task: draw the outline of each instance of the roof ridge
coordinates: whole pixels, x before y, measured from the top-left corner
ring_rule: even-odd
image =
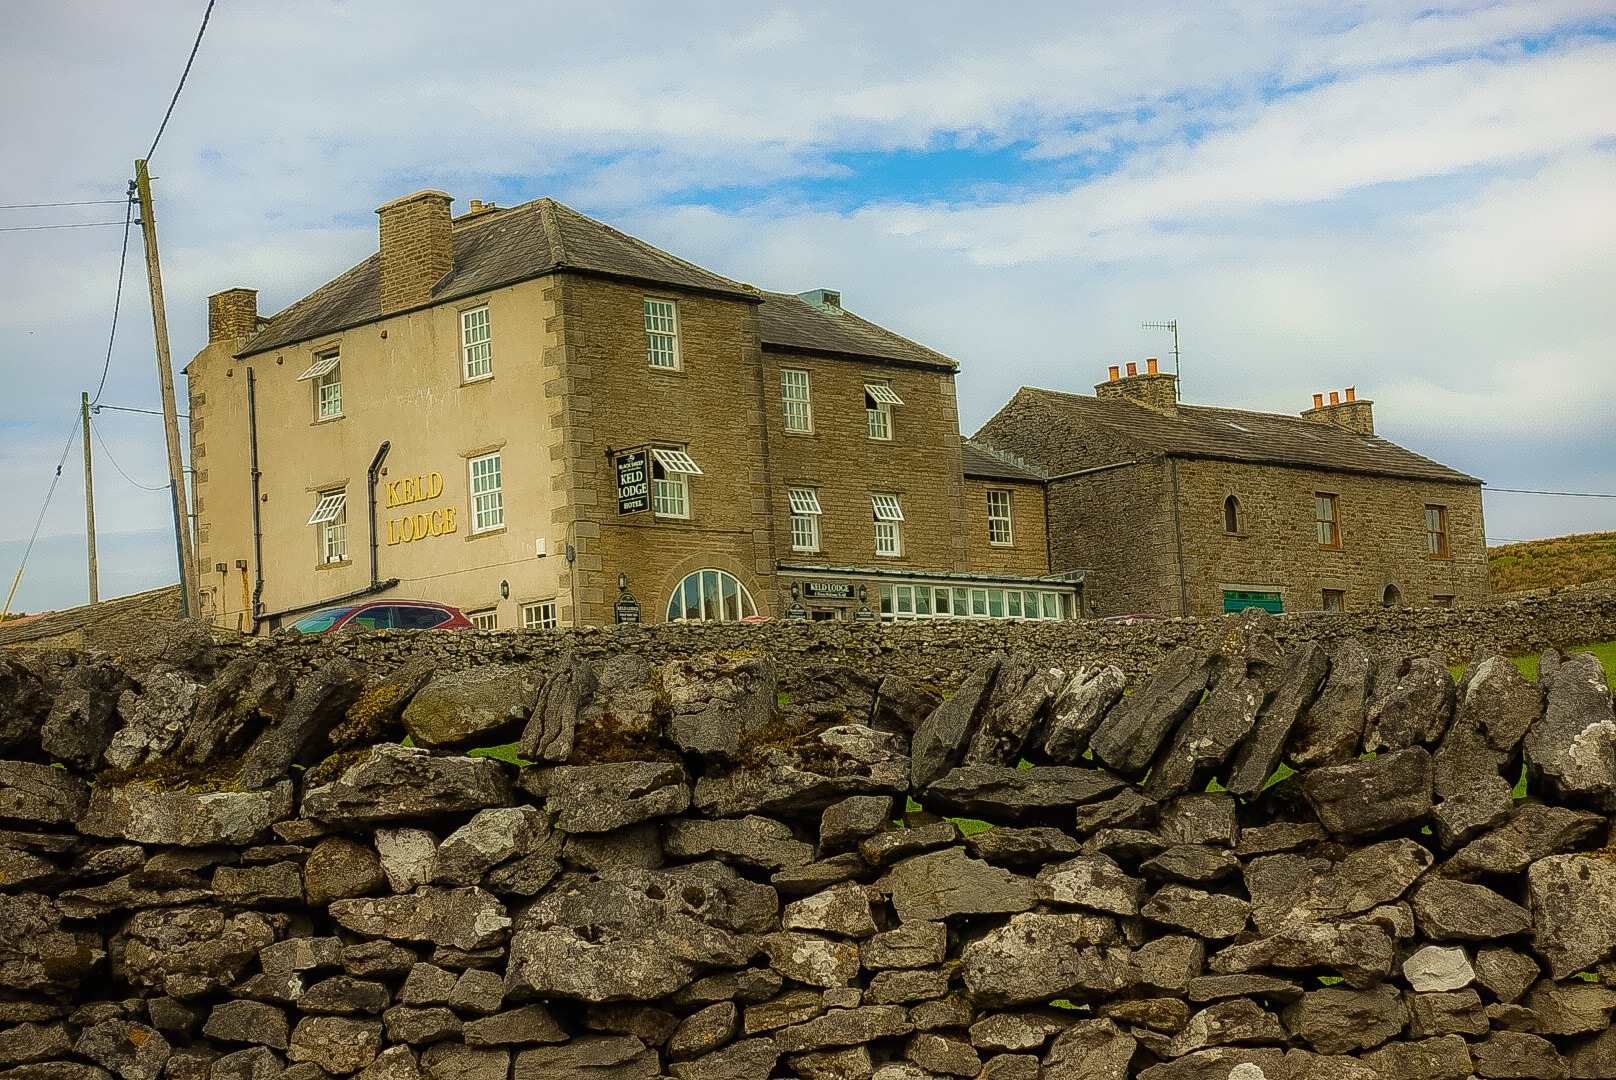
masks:
[[[553,199],[545,199],[556,209],[567,213],[578,219],[638,248],[642,251],[670,261],[688,269],[716,278],[733,286],[739,291],[750,291],[750,288],[733,279],[680,257],[636,236],[627,233]]]
[[[534,201],[546,240],[551,246],[552,259],[556,267],[561,268],[567,266],[565,246],[556,217],[556,209],[571,209],[553,199],[546,197]]]

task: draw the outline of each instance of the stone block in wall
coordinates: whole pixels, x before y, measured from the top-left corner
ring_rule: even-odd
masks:
[[[1115,665],[1097,662],[1082,665],[1060,686],[1049,705],[1048,717],[1043,730],[1043,754],[1056,764],[1077,764],[1088,749],[1090,739],[1104,717],[1123,695],[1127,680],[1125,674]]]
[[[998,865],[1023,866],[1041,866],[1080,854],[1081,844],[1066,832],[1051,826],[1014,827],[999,826],[965,838],[967,850],[980,859]]]
[[[512,741],[527,723],[544,687],[544,673],[534,666],[492,665],[438,675],[417,691],[402,713],[403,726],[417,745],[433,749],[497,744]]]
[[[88,807],[90,790],[81,779],[67,771],[33,763],[14,761],[0,761],[0,818],[40,825],[76,825]]]
[[[1099,724],[1090,740],[1095,759],[1130,781],[1144,778],[1162,743],[1199,702],[1211,676],[1211,660],[1208,654],[1181,647],[1168,656],[1149,681],[1114,706]]]
[[[1553,855],[1533,863],[1526,873],[1534,952],[1549,962],[1551,978],[1561,979],[1590,968],[1616,954],[1616,923],[1607,918],[1588,918],[1586,913],[1616,911],[1616,862],[1596,855]]]
[[[799,740],[781,736],[786,745],[758,745],[732,773],[701,776],[695,784],[693,802],[698,811],[713,818],[755,813],[787,815],[814,812],[851,795],[903,795],[909,792],[910,761],[901,736],[858,725],[840,725],[821,730],[808,729]]]
[[[262,949],[276,941],[276,930],[269,918],[256,912],[229,913],[210,907],[185,907],[136,912],[113,947],[130,984],[182,999],[191,999],[231,987]]]
[[[970,765],[951,770],[917,793],[926,807],[935,811],[1005,822],[1046,821],[1063,811],[1112,796],[1124,787],[1122,782],[1095,769],[1053,765],[1026,769],[995,765]]]
[[[1560,802],[1604,811],[1616,810],[1616,717],[1612,710],[1611,691],[1598,658],[1586,653],[1561,654],[1547,649],[1540,659],[1539,681],[1544,697],[1544,714],[1526,734],[1523,751],[1532,788],[1553,795]]]
[[[502,943],[508,936],[511,922],[502,903],[479,888],[445,888],[427,887],[410,894],[390,897],[349,899],[332,902],[328,909],[332,920],[345,929],[367,937],[401,941],[420,941],[467,950],[476,950]]]
[[[555,812],[557,827],[568,833],[604,833],[643,821],[680,814],[690,805],[690,789],[683,766],[678,761],[629,761],[583,766],[560,766],[551,771],[548,781],[548,808]]]
[[[1012,913],[1026,911],[1036,903],[1037,889],[1033,880],[970,857],[960,848],[947,849],[907,859],[894,865],[876,887],[889,895],[894,909],[901,921],[933,921],[964,914]]]
[[[383,742],[334,781],[305,792],[301,806],[305,816],[334,824],[381,824],[432,819],[436,816],[510,805],[510,785],[499,762],[485,757],[435,756],[424,749]]]
[[[1374,757],[1308,772],[1302,782],[1302,790],[1324,827],[1340,839],[1358,839],[1421,820],[1430,813],[1432,806],[1431,758],[1425,749],[1417,746]]]
[[[710,655],[668,662],[657,669],[668,706],[667,737],[684,752],[715,760],[731,760],[739,753],[742,736],[772,722],[777,704],[774,660],[764,657],[723,658]]]
[[[238,791],[161,791],[136,781],[123,786],[97,784],[79,828],[88,835],[124,839],[145,844],[202,847],[213,845],[247,846],[269,833],[270,825],[291,815],[293,803],[292,783],[284,780],[267,789]]]
[[[1329,646],[1329,672],[1318,696],[1293,727],[1285,753],[1286,759],[1298,769],[1337,765],[1351,761],[1358,755],[1366,722],[1369,687],[1374,665],[1373,657],[1358,640],[1348,639]]]
[[[995,1009],[1043,1003],[1060,998],[1086,1001],[1112,993],[1125,984],[1126,954],[1124,950],[1099,948],[1113,943],[1114,923],[1108,919],[1074,913],[1048,914],[1029,912],[1012,916],[1006,925],[967,945],[961,953],[961,975],[975,1003]]]

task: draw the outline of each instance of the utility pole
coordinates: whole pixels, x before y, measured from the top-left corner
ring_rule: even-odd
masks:
[[[191,536],[187,491],[183,468],[172,369],[159,263],[156,230],[147,160],[137,159],[135,163],[135,184],[138,196],[151,299],[172,500],[177,538],[180,574],[182,616],[191,617],[194,597],[199,584]]]
[[[81,397],[81,420],[83,432],[83,444],[88,563],[89,600],[92,605],[98,602],[98,572],[90,432],[90,405],[88,392],[82,392]]]

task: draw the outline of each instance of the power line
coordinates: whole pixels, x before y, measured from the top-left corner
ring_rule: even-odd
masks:
[[[147,491],[163,491],[168,489],[169,485],[165,484],[155,486],[147,485],[135,480],[118,464],[101,435],[97,426],[92,425],[91,429],[106,458],[126,481],[137,487]]]
[[[152,158],[177,103],[195,59],[216,0],[209,0],[190,54],[167,110],[145,158],[148,162]]]
[[[104,410],[156,416],[163,416],[162,412],[158,410],[100,404],[92,403],[92,411],[97,412]],[[180,419],[189,419],[189,414],[176,414]]]
[[[0,204],[0,210],[62,207],[96,205],[116,205],[125,201],[121,199],[109,199],[105,200],[90,200],[9,204]]]
[[[114,226],[125,223],[117,221],[69,223],[45,225],[0,227],[0,232],[39,231]]]
[[[75,410],[74,421],[45,498],[9,593],[3,606],[0,606],[0,620],[8,614],[18,586],[44,520],[49,505],[60,480],[63,468],[79,430],[80,417]]]
[[[98,403],[109,373],[121,301],[121,297],[126,267],[134,204],[131,198],[126,197],[126,216],[124,224],[124,232],[111,325],[105,362],[99,383],[91,405]]]
[[[1616,499],[1616,493],[1602,493],[1572,492],[1496,487],[1489,485],[1484,490],[1491,491],[1562,497],[1576,497]]]

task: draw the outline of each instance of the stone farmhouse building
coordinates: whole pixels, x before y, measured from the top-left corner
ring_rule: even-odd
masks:
[[[386,596],[433,599],[460,607],[481,627],[529,627],[752,618],[1071,618],[1081,612],[1081,574],[1050,576],[1041,475],[993,449],[968,447],[959,435],[954,360],[852,314],[829,289],[794,295],[762,291],[691,264],[546,198],[510,209],[473,201],[469,214],[452,217],[450,195],[426,190],[380,207],[378,252],[272,317],[259,316],[255,290],[234,288],[209,297],[209,342],[187,367],[201,610],[224,627],[270,630],[315,608]]]
[[[1018,456],[1046,474],[1051,568],[1088,570],[1088,614],[1207,615],[1259,605],[1270,610],[1356,610],[1395,605],[1446,606],[1487,596],[1488,588],[1480,481],[1382,439],[1373,432],[1372,404],[1349,389],[1295,416],[1180,404],[1175,379],[1150,360],[1143,374],[1130,362],[1124,375],[1115,366],[1091,397],[1023,387],[974,437],[974,441]]]

